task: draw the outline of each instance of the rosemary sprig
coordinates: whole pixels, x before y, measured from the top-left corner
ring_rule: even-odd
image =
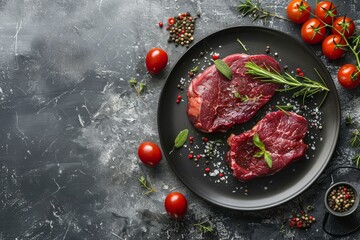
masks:
[[[285,114],[290,115],[288,112],[288,110],[293,110],[295,106],[290,104],[286,105],[276,105],[275,107],[280,110],[284,112]]]
[[[151,182],[147,180],[144,176],[142,176],[138,179],[142,187],[143,187],[148,190],[142,194],[147,195],[151,193],[156,192],[156,190],[153,186]]]
[[[279,72],[272,68],[263,68],[253,62],[246,62],[245,66],[247,70],[246,73],[252,75],[257,79],[267,82],[284,85],[287,87],[277,90],[280,91],[288,91],[295,90],[292,97],[297,97],[302,96],[304,103],[305,98],[309,97],[317,93],[324,91],[328,92],[329,90],[324,83],[317,82],[306,77],[300,77],[300,76],[296,78],[291,75],[287,72],[283,74],[279,73]],[[302,81],[299,80],[302,79]]]
[[[276,105],[275,107],[279,109],[280,110],[284,110],[284,111],[288,110],[292,110],[295,106],[295,105],[288,104],[286,105]]]
[[[210,233],[214,232],[214,229],[208,221],[203,221],[205,222],[202,222],[198,223],[192,225],[196,227],[199,229],[199,230],[205,233],[209,232]]]
[[[345,124],[348,125],[356,126],[357,123],[356,122],[352,117],[351,115],[347,115],[345,118]]]
[[[237,41],[241,46],[244,50],[246,52],[250,51],[249,50],[245,45],[246,44],[243,44],[241,40],[238,38],[237,37]]]
[[[360,129],[358,128],[356,128],[351,134],[350,144],[352,148],[353,147],[354,148],[360,146]]]
[[[257,20],[258,18],[266,20],[269,17],[274,17],[280,19],[289,21],[288,20],[288,19],[276,13],[272,12],[270,12],[262,7],[260,2],[255,3],[251,0],[244,0],[246,1],[241,1],[237,7],[238,12],[242,13],[243,16],[246,16],[250,14],[251,18],[252,16],[253,21]]]
[[[357,168],[359,168],[360,166],[360,154],[355,155],[352,159],[352,160]]]

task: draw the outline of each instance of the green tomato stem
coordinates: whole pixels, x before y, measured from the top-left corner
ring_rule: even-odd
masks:
[[[358,71],[360,71],[360,60],[359,55],[356,51],[356,50],[358,46],[359,42],[356,43],[355,46],[352,46],[347,39],[346,39],[344,34],[335,28],[331,25],[326,23],[319,18],[313,13],[312,12],[305,9],[307,11],[314,17],[316,18],[326,26],[324,27],[329,27],[335,30],[344,40],[346,44],[343,46],[347,46],[350,49],[354,56],[356,61]]]

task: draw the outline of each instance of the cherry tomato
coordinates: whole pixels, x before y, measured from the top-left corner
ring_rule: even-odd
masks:
[[[352,64],[345,64],[338,70],[338,74],[337,75],[339,83],[345,88],[348,89],[352,89],[356,87],[360,84],[360,73],[356,66]]]
[[[325,25],[315,18],[312,18],[308,20],[302,25],[301,32],[301,36],[304,41],[310,44],[315,44],[321,42],[324,38],[326,33],[326,29]]]
[[[307,2],[302,0],[293,0],[288,4],[287,9],[287,15],[290,20],[295,23],[299,24],[303,23],[309,18],[311,10],[311,8]]]
[[[160,162],[162,158],[162,154],[160,149],[158,145],[156,143],[150,142],[144,142],[140,144],[138,148],[138,155],[141,161],[145,164],[149,166],[155,166]]]
[[[332,24],[333,20],[337,13],[336,6],[330,1],[320,1],[316,6],[314,12],[317,17],[324,22],[328,24]]]
[[[166,66],[168,61],[168,56],[166,52],[160,48],[153,48],[147,53],[146,60],[146,66],[148,71],[152,74],[157,74],[161,72]]]
[[[170,25],[170,26],[174,24],[175,23],[175,19],[172,17],[170,18],[168,18],[168,25]]]
[[[337,18],[336,18],[333,24],[332,32],[335,34],[338,34],[337,30],[338,31],[344,34],[345,38],[348,38],[354,34],[355,30],[355,25],[354,21],[350,18],[345,16]]]
[[[172,192],[168,194],[164,202],[165,208],[168,214],[174,219],[181,219],[185,214],[187,210],[187,201],[185,197],[182,193],[176,192]]]
[[[339,58],[342,57],[345,52],[344,45],[345,43],[342,37],[336,34],[333,34],[328,36],[323,40],[322,45],[322,51],[325,56],[330,59],[334,60]]]

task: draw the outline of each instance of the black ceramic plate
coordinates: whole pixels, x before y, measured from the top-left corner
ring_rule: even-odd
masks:
[[[340,110],[337,93],[331,77],[323,64],[310,48],[287,34],[267,28],[242,26],[225,29],[210,35],[195,44],[177,62],[169,75],[161,94],[158,109],[158,127],[161,146],[171,168],[186,186],[201,197],[215,204],[229,208],[243,210],[258,210],[273,207],[283,203],[297,196],[312,184],[325,168],[334,150],[338,138],[340,119]],[[212,52],[220,53],[221,57],[236,53],[245,52],[236,39],[241,40],[249,50],[248,54],[265,54],[266,47],[271,46],[269,55],[276,58],[282,66],[287,65],[290,72],[299,67],[309,78],[321,81],[314,69],[321,75],[330,91],[319,111],[316,110],[325,94],[320,93],[302,103],[302,99],[293,99],[291,93],[277,92],[271,101],[266,105],[247,123],[236,127],[224,134],[204,134],[196,130],[189,121],[186,113],[187,103],[186,91],[191,78],[187,75],[190,69],[199,66],[201,71],[209,65]],[[233,178],[230,170],[224,161],[227,148],[226,139],[232,133],[238,134],[252,128],[267,112],[276,110],[276,105],[282,105],[289,103],[298,106],[293,110],[306,117],[310,127],[305,141],[309,146],[306,156],[275,175],[253,180],[247,183],[242,183]],[[204,154],[205,143],[201,139],[206,136],[210,141],[220,141],[217,147],[218,154],[206,164],[206,157],[202,157],[197,161],[188,158],[188,154],[192,151],[194,156]],[[184,147],[175,150],[170,154],[177,134],[184,129],[189,129],[189,136],[195,137],[192,145],[188,141]],[[178,95],[182,96],[183,101],[177,104],[176,100]],[[178,87],[179,84],[185,88],[182,92]],[[217,171],[223,171],[224,176],[219,175]],[[205,168],[209,168],[212,172],[206,173]]]

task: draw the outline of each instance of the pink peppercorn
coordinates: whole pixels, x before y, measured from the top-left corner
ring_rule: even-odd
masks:
[[[212,55],[212,59],[215,60],[219,59],[219,54],[216,53]]]

